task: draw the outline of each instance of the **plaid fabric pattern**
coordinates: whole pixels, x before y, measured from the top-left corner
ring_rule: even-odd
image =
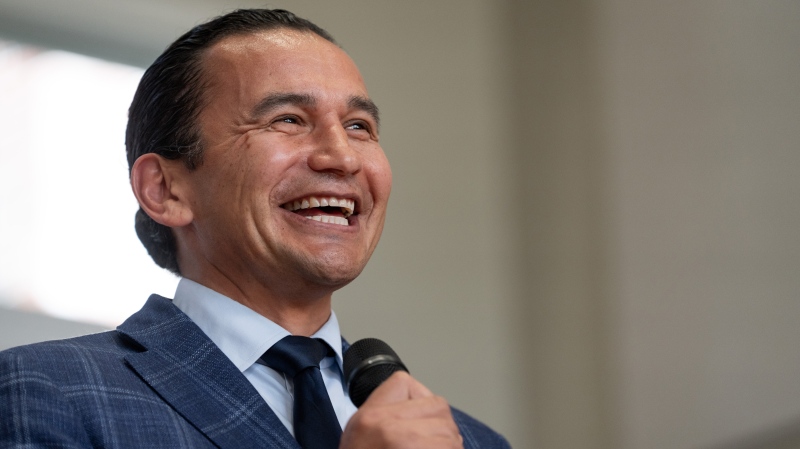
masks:
[[[253,448],[299,449],[298,444],[247,380],[193,322],[167,299],[153,295],[141,309],[116,330],[77,338],[18,347],[0,353],[0,448]],[[508,443],[502,437],[463,413],[453,410],[467,448],[508,448]]]

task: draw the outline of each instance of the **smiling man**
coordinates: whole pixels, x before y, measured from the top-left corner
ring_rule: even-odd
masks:
[[[136,232],[157,264],[182,276],[173,301],[153,295],[142,309],[113,332],[13,349],[0,355],[0,447],[227,448],[259,447],[276,448],[508,448],[502,437],[449,405],[407,374],[399,372],[380,385],[359,410],[350,402],[342,377],[343,340],[330,302],[333,292],[349,283],[361,273],[380,239],[391,187],[391,170],[379,142],[379,114],[354,63],[323,29],[284,10],[239,10],[196,27],[173,43],[145,73],[132,104],[126,141],[132,189],[141,206],[136,218]]]

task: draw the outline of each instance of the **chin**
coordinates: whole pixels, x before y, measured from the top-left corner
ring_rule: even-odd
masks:
[[[355,258],[338,253],[327,254],[312,258],[307,258],[303,261],[301,269],[304,273],[304,277],[309,283],[329,288],[338,289],[344,287],[360,275],[366,264],[366,258]],[[359,259],[364,262],[353,262],[354,259]],[[348,261],[343,264],[342,261]]]
[[[345,286],[351,282],[361,273],[362,269],[342,269],[342,267],[329,268],[313,270],[309,275],[307,279],[314,284],[335,289],[339,289]]]

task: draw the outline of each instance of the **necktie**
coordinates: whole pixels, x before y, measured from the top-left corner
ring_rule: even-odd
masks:
[[[303,449],[337,449],[342,431],[321,376],[319,362],[328,354],[329,346],[321,340],[299,336],[287,336],[271,347],[258,362],[286,375],[293,380],[294,388],[293,421],[295,438]]]

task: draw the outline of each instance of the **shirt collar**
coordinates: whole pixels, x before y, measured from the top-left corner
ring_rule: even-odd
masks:
[[[217,292],[184,277],[178,283],[173,302],[182,311],[214,342],[242,373],[251,366],[273,345],[286,336],[291,335],[287,330],[242,304]],[[311,337],[322,339],[334,350],[339,368],[343,371],[342,339],[338,322],[335,313],[331,311],[330,319]]]

